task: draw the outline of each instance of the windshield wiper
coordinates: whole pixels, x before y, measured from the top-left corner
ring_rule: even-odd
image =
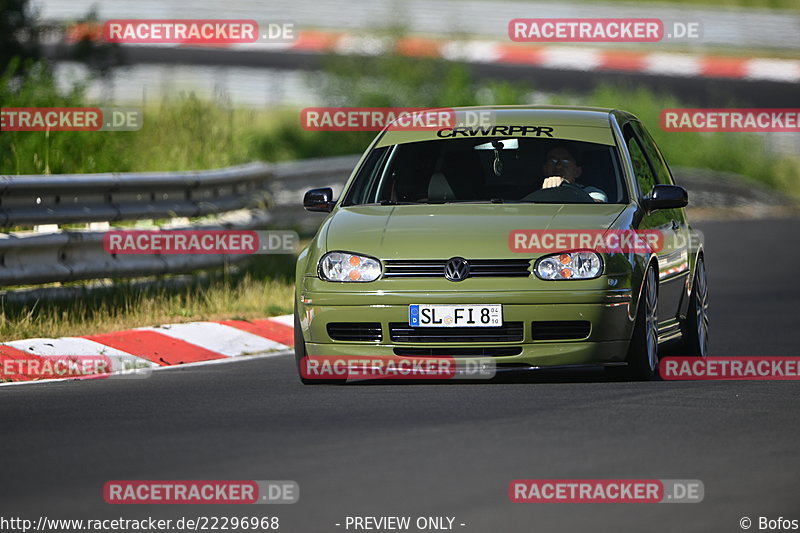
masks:
[[[408,205],[413,205],[420,204],[423,202],[414,202],[406,201],[400,202],[392,200],[381,200],[379,203],[380,205],[385,206]]]
[[[489,200],[455,200],[447,202],[427,202],[430,203],[434,203],[438,204],[442,203],[465,204],[463,203],[474,204],[483,204],[487,203],[498,204],[502,204],[506,202],[506,201],[500,198],[493,198]]]

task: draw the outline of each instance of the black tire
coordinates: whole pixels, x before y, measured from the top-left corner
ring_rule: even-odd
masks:
[[[699,256],[697,261],[693,286],[686,318],[682,324],[682,351],[681,355],[693,357],[706,357],[708,353],[708,344],[709,340],[708,333],[708,289],[707,280],[703,257]]]
[[[650,267],[645,274],[633,332],[627,355],[628,367],[607,367],[606,370],[609,377],[617,379],[621,378],[646,381],[658,379],[658,344],[657,321],[658,291],[655,268]]]
[[[303,336],[296,304],[295,303],[294,316],[294,342],[295,364],[299,379],[305,385],[340,384],[344,384],[347,380],[317,379],[310,379],[303,377],[301,370],[301,359],[307,355],[305,342]]]
[[[303,377],[301,371],[301,359],[306,356],[305,344],[297,310],[297,306],[295,303],[294,314],[294,345],[295,363],[298,376],[303,384],[312,384],[313,380],[310,380]]]

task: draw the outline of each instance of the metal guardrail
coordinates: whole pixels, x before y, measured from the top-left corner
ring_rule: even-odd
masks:
[[[268,227],[314,232],[326,215],[322,213],[307,213],[302,207],[302,198],[307,189],[330,186],[337,198],[360,156],[341,156],[274,164],[256,163],[209,171],[45,176],[0,176],[0,220],[4,226],[67,224],[218,215],[203,225],[182,226],[186,229],[260,229]],[[245,255],[117,255],[107,253],[102,245],[105,231],[63,229],[47,233],[39,232],[0,233],[0,286],[108,278],[119,278],[181,273],[216,267],[249,257]],[[697,207],[729,206],[741,203],[769,208],[787,202],[781,195],[732,176],[712,172],[677,168],[676,180],[690,190],[690,205]],[[175,223],[162,229],[181,229]]]
[[[0,176],[0,224],[5,230],[22,226],[38,226],[40,231],[0,233],[0,285],[18,285],[109,278],[120,278],[182,273],[211,268],[246,259],[247,255],[200,254],[192,255],[150,255],[108,254],[103,246],[103,238],[111,222],[215,216],[214,220],[200,225],[169,225],[161,229],[224,229],[241,230],[262,229],[279,219],[282,227],[296,227],[302,231],[313,231],[323,217],[309,217],[302,207],[302,195],[308,188],[332,186],[338,194],[358,159],[356,155],[275,164],[255,163],[208,171],[86,174],[43,176]],[[103,230],[56,229],[60,225],[103,223]],[[42,232],[42,226],[54,230]]]
[[[269,189],[272,199],[270,211],[276,221],[280,221],[281,227],[297,229],[299,233],[313,233],[325,217],[324,213],[309,213],[302,208],[303,195],[309,188],[330,187],[334,189],[334,198],[338,198],[347,180],[359,160],[359,154],[280,163],[274,165],[274,175],[270,183]]]
[[[83,174],[40,176],[36,175],[0,176],[0,226],[7,227],[48,224],[65,224],[182,217],[195,217],[220,213],[254,206],[264,199],[263,195],[273,171],[271,166],[262,162],[216,170],[191,172],[159,172],[112,174]]]
[[[0,176],[0,223],[5,229],[22,226],[44,226],[103,222],[108,230],[111,222],[219,215],[216,219],[191,229],[260,229],[271,220],[266,208],[269,200],[268,185],[274,174],[274,166],[262,163],[245,165],[209,171],[39,176]],[[245,259],[246,255],[146,255],[108,254],[102,245],[105,231],[69,229],[48,232],[28,231],[0,234],[0,285],[13,285],[121,277],[135,277],[184,272],[221,266],[227,263]],[[168,229],[180,229],[173,223]]]
[[[0,234],[0,285],[15,285],[111,278],[122,278],[181,273],[217,267],[246,259],[248,255],[202,254],[187,255],[177,254],[162,255],[158,254],[108,254],[104,248],[103,242],[105,231],[65,230],[51,233]],[[258,229],[268,223],[269,217],[265,211],[254,210],[245,213],[242,220],[225,224],[207,224],[200,226],[192,226],[191,229]]]

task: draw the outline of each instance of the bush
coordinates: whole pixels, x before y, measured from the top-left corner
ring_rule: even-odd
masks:
[[[143,128],[138,131],[107,131],[1,132],[0,137],[0,174],[38,174],[118,172],[157,170],[195,170],[233,165],[252,160],[249,151],[250,112],[243,110],[235,111],[223,101],[204,102],[192,95],[183,95],[175,99],[165,99],[158,107],[145,109]],[[66,92],[58,92],[52,73],[43,63],[37,63],[21,78],[14,79],[10,73],[0,80],[0,99],[5,107],[76,107],[97,105],[86,101],[83,85],[76,85]]]
[[[656,93],[643,88],[633,90],[603,85],[581,100],[581,104],[624,109],[634,114],[646,125],[671,165],[701,168],[736,173],[796,196],[800,194],[800,160],[791,156],[770,153],[766,150],[763,136],[750,133],[731,133],[663,132],[660,127],[660,113],[662,109],[688,107],[672,95]]]

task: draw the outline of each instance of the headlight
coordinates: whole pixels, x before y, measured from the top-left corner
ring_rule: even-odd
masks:
[[[319,272],[322,279],[327,281],[348,282],[368,282],[376,280],[381,274],[381,267],[378,260],[368,257],[341,252],[331,252],[324,255],[320,261],[320,265]]]
[[[544,280],[590,279],[598,277],[602,273],[603,263],[599,254],[588,251],[580,251],[578,252],[568,252],[547,256],[538,260],[534,268],[536,276]]]

